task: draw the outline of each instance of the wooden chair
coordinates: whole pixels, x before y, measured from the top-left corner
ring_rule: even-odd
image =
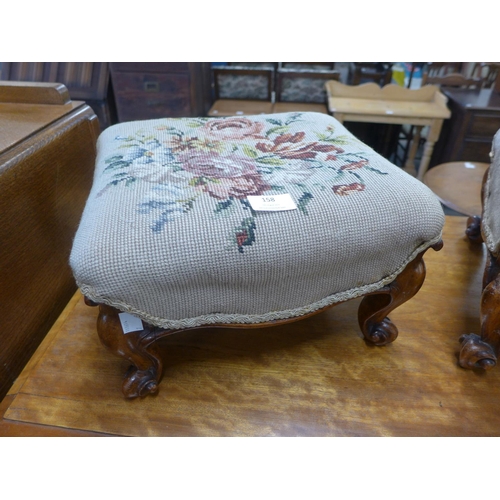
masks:
[[[215,101],[209,111],[207,116],[228,116],[241,115],[266,114],[272,112],[274,73],[274,68],[251,68],[230,66],[232,67],[223,67],[213,68]]]
[[[480,62],[474,64],[472,71],[471,76],[477,78],[481,79],[483,82],[482,88],[490,88],[494,85],[498,75],[500,67],[500,63],[494,63]]]
[[[278,65],[278,69],[303,70],[324,71],[331,71],[335,70],[335,62],[281,62]]]
[[[463,67],[463,63],[459,62],[428,62],[425,66],[425,72],[431,77],[441,77],[446,75],[450,73],[458,73],[462,72]]]
[[[429,85],[436,85],[442,88],[459,88],[482,89],[483,80],[477,78],[469,77],[457,72],[448,72],[461,67],[459,63],[431,63],[427,68],[422,77],[422,86]],[[422,145],[421,134],[423,127],[413,126],[402,126],[400,131],[397,145],[395,161],[399,164],[405,164],[409,155],[409,149],[412,142],[418,147]],[[402,148],[402,157],[397,155]]]
[[[392,71],[390,63],[355,62],[350,64],[348,80],[351,85],[358,85],[363,83],[374,82],[381,86],[391,83],[392,77]]]
[[[321,71],[299,70],[280,69],[277,73],[276,101],[273,107],[273,113],[300,111],[310,111],[324,113],[328,113],[327,104],[326,106],[327,98],[325,87],[325,82],[331,80],[339,81],[340,76],[340,72],[336,71]]]
[[[422,85],[437,85],[443,88],[472,88],[480,89],[483,84],[483,80],[479,78],[467,77],[460,73],[449,73],[443,76],[430,76],[428,72],[423,74],[422,81]]]

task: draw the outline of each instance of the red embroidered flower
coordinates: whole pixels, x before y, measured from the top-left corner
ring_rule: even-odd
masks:
[[[311,159],[316,157],[317,153],[324,152],[338,151],[339,148],[335,146],[327,144],[321,144],[317,142],[311,142],[300,145],[305,136],[305,132],[298,132],[294,134],[283,134],[279,135],[270,143],[265,143],[261,142],[257,143],[255,147],[260,151],[266,153],[272,153],[283,159]]]
[[[365,185],[358,183],[350,183],[352,184],[334,185],[332,188],[335,194],[339,195],[344,196],[351,194],[353,192],[362,191],[365,189]]]
[[[236,234],[236,238],[238,247],[242,247],[248,239],[248,232],[245,230],[242,231],[237,233]]]
[[[355,170],[361,168],[369,164],[368,160],[359,160],[361,161],[349,163],[340,167],[340,170],[348,170],[346,171]]]

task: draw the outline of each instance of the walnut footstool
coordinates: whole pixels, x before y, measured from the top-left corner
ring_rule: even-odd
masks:
[[[94,183],[76,235],[70,261],[77,282],[89,305],[100,305],[97,329],[104,346],[133,363],[122,386],[126,397],[142,396],[157,391],[163,365],[154,342],[177,331],[208,326],[256,327],[270,326],[307,317],[337,303],[365,295],[358,312],[360,327],[367,341],[380,346],[395,340],[398,330],[386,315],[418,292],[426,276],[422,255],[429,247],[440,249],[444,215],[439,201],[427,187],[395,166],[354,137],[336,119],[321,113],[287,113],[243,117],[162,119],[122,123],[106,129],[99,138]]]

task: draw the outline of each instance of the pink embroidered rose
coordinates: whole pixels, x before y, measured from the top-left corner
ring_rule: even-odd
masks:
[[[183,169],[198,176],[217,179],[221,178],[236,177],[243,175],[258,173],[255,164],[251,158],[235,155],[223,156],[215,152],[207,152],[194,150],[178,155],[177,159],[181,161]]]
[[[217,139],[229,139],[238,140],[250,136],[258,136],[264,127],[263,123],[251,121],[250,119],[243,117],[230,117],[232,118],[211,120],[206,123],[203,128],[207,135],[208,136]]]
[[[335,194],[343,196],[345,196],[355,192],[363,191],[366,187],[362,184],[358,183],[350,183],[352,184],[336,185],[332,187],[332,188]]]
[[[218,182],[208,182],[198,186],[197,187],[207,193],[211,196],[218,199],[224,200],[230,197],[241,199],[245,198],[249,195],[260,195],[271,187],[257,174],[253,175],[249,174],[238,177],[228,178],[222,179]]]

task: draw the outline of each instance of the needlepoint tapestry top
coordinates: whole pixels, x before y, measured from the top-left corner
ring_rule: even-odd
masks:
[[[104,129],[98,140],[94,180],[72,248],[70,263],[80,290],[94,302],[105,303],[135,315],[148,323],[167,328],[180,328],[219,323],[257,323],[303,315],[337,302],[360,296],[393,280],[418,253],[439,240],[445,217],[438,199],[427,187],[361,142],[333,117],[320,113],[281,113],[264,115],[212,118],[168,118],[120,123]],[[248,196],[269,197],[288,193],[297,209],[278,211],[253,210]]]
[[[343,134],[330,122],[319,122],[311,129],[309,114],[294,113],[282,115],[269,115],[263,118],[257,117],[171,119],[164,123],[160,121],[152,128],[136,130],[129,135],[114,136],[116,150],[104,159],[106,184],[96,195],[104,197],[109,189],[134,189],[137,184],[148,185],[144,198],[138,200],[137,212],[150,218],[152,231],[160,233],[171,220],[197,209],[199,198],[208,197],[213,201],[212,212],[215,217],[233,209],[235,204],[240,204],[248,213],[233,230],[231,236],[235,247],[241,252],[255,241],[256,215],[248,204],[247,195],[275,194],[293,192],[299,210],[307,217],[308,207],[315,199],[315,192],[328,190],[335,196],[359,196],[370,185],[366,174],[385,175],[389,174],[372,166],[366,152],[366,147],[352,135]]]

